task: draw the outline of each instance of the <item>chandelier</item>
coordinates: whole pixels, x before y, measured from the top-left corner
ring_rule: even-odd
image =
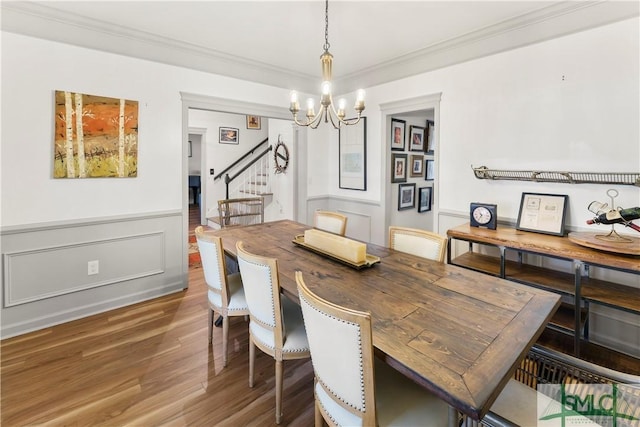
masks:
[[[338,129],[342,124],[347,125],[355,125],[360,121],[362,112],[365,108],[364,101],[364,90],[358,90],[356,102],[354,108],[357,113],[357,118],[345,119],[345,114],[346,100],[341,98],[338,102],[338,109],[336,110],[333,104],[331,90],[332,66],[333,56],[329,51],[330,45],[328,39],[328,0],[325,0],[325,42],[323,47],[324,51],[320,57],[322,70],[322,81],[320,102],[321,106],[317,114],[314,108],[314,100],[310,97],[307,101],[306,123],[298,120],[298,113],[300,110],[297,91],[292,91],[291,95],[290,110],[293,115],[294,122],[298,125],[316,129],[324,118],[325,123],[331,122],[334,128]]]

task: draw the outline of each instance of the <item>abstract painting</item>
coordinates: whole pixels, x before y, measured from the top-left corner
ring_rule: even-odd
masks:
[[[129,100],[62,91],[55,91],[55,118],[54,159],[53,178],[133,177],[137,177],[138,131],[138,102]]]

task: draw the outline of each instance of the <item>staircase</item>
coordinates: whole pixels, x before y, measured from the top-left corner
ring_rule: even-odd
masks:
[[[227,199],[247,199],[259,197],[263,199],[272,196],[270,177],[271,153],[273,147],[270,146],[260,153],[253,154],[263,144],[268,143],[268,139],[265,139],[251,150],[237,160],[213,179],[216,180],[224,177],[224,182],[226,186],[226,195]],[[208,225],[216,229],[221,228],[221,220],[219,215],[212,217],[208,217]],[[236,208],[240,211],[245,210],[241,205],[235,204]],[[240,212],[227,212],[233,216],[240,213]],[[246,207],[247,210],[252,208]]]
[[[272,196],[270,178],[270,155],[264,155],[256,162],[252,164],[249,168],[245,170],[236,178],[237,184],[233,187],[229,193],[229,198],[240,198],[258,196]]]

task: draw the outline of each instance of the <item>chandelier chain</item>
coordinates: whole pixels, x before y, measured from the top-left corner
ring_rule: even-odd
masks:
[[[328,28],[329,24],[328,17],[328,0],[326,0],[325,5],[325,42],[323,47],[325,51],[329,51],[330,45],[328,39]]]

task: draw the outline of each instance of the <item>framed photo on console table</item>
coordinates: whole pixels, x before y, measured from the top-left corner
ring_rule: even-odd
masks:
[[[517,229],[523,231],[528,231],[559,236],[563,236],[565,232],[565,220],[568,201],[568,195],[541,194],[535,193],[523,193],[520,206],[517,223]]]

